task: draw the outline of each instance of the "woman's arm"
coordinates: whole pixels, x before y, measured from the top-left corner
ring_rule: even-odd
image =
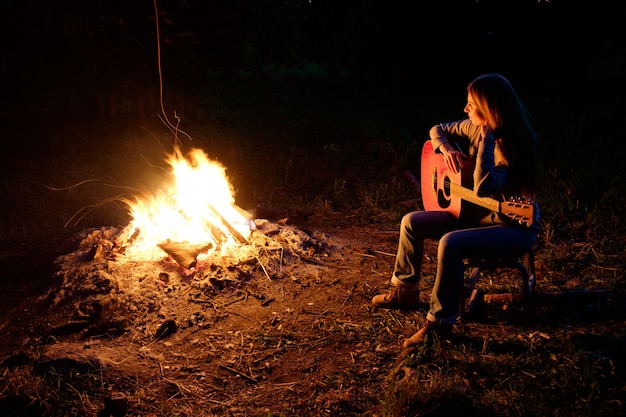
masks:
[[[459,142],[466,146],[468,142],[470,147],[465,147],[468,151],[469,157],[475,154],[474,150],[480,137],[480,129],[473,125],[470,120],[466,119],[460,121],[435,125],[430,130],[429,135],[435,152],[441,154],[447,167],[453,172],[458,172],[462,167],[468,157],[463,151],[453,145]]]
[[[469,119],[465,119],[460,121],[439,124],[432,127],[429,132],[430,139],[436,152],[440,152],[444,149],[452,150],[451,142],[458,141],[464,141],[464,144],[470,143],[471,145],[479,140],[480,136],[480,128],[473,125]],[[443,144],[445,148],[440,148]]]
[[[491,129],[483,127],[481,134],[483,137],[479,142],[475,169],[473,175],[474,189],[477,195],[481,197],[488,196],[494,196],[500,192],[508,180],[509,170],[508,166],[501,164],[496,165],[495,161],[496,139]]]

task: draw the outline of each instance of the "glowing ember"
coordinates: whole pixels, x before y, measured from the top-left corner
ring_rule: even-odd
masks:
[[[134,256],[153,257],[161,257],[165,254],[157,246],[167,242],[173,242],[196,246],[201,245],[215,250],[229,245],[245,243],[250,234],[252,223],[247,213],[234,204],[233,190],[227,178],[225,168],[218,162],[209,160],[206,154],[201,149],[192,149],[186,159],[178,149],[166,160],[172,168],[172,184],[163,184],[163,189],[157,191],[155,195],[145,199],[139,199],[129,204],[132,217],[130,225],[131,235],[137,235],[130,250]]]

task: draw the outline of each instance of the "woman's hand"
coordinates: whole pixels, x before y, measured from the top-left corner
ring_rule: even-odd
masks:
[[[467,157],[462,151],[454,149],[451,144],[445,144],[440,147],[440,151],[446,165],[448,169],[457,174],[461,169]]]

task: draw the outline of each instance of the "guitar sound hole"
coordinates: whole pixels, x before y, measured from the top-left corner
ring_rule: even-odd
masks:
[[[437,194],[438,204],[441,209],[446,209],[450,207],[451,201],[450,197],[451,195],[451,185],[450,179],[446,177],[443,180],[443,187],[437,190]]]
[[[443,180],[443,191],[447,199],[448,198],[449,199],[451,195],[451,181],[449,177],[445,177]]]

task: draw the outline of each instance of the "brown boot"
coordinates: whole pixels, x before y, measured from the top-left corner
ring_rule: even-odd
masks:
[[[446,323],[432,322],[427,320],[425,325],[417,332],[412,336],[404,341],[403,346],[405,348],[413,347],[423,343],[427,338],[436,339],[434,338],[445,339],[449,339],[452,334],[452,324]]]
[[[420,300],[419,296],[420,294],[419,289],[405,289],[399,286],[395,286],[389,293],[376,295],[372,299],[372,305],[376,307],[394,309],[418,309],[420,305]]]

